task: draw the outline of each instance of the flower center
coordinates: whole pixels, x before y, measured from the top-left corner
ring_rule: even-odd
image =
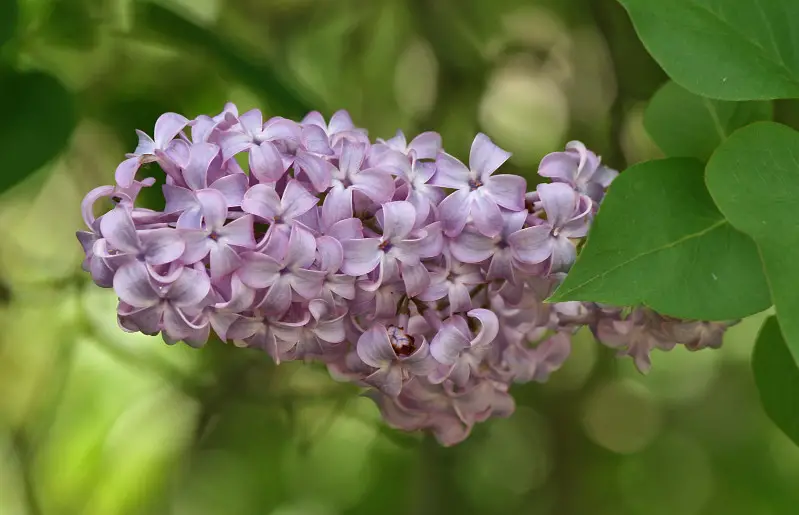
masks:
[[[483,186],[483,183],[478,179],[469,179],[468,183],[470,190],[470,191],[474,191],[478,189],[479,187]]]
[[[216,241],[219,239],[219,235],[216,231],[212,231],[209,235],[209,238],[214,241]]]
[[[406,333],[404,329],[394,326],[388,326],[387,331],[391,345],[395,352],[400,356],[409,356],[416,350],[415,339]]]
[[[384,252],[389,252],[393,246],[390,240],[384,240],[379,244],[378,249]]]

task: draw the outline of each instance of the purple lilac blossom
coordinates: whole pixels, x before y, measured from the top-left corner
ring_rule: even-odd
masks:
[[[190,120],[176,113],[164,113],[155,124],[154,138],[138,130],[139,145],[115,171],[116,184],[98,187],[87,194],[81,207],[87,229],[76,234],[86,255],[82,265],[99,287],[113,288],[119,300],[117,315],[121,330],[162,336],[169,345],[181,341],[200,348],[211,336],[266,352],[277,362],[298,360],[322,362],[335,379],[350,381],[367,389],[389,425],[403,430],[432,432],[444,446],[465,440],[476,423],[514,412],[511,384],[546,380],[569,357],[572,336],[582,327],[589,327],[601,342],[632,358],[641,372],[649,369],[652,349],[669,350],[680,343],[690,350],[719,347],[727,323],[677,320],[638,306],[628,310],[591,303],[571,302],[549,304],[544,301],[568,271],[615,172],[577,141],[543,159],[538,174],[553,180],[529,192],[524,177],[497,173],[511,156],[483,133],[475,136],[467,166],[444,150],[440,134],[427,131],[408,140],[403,132],[373,143],[344,110],[327,121],[316,111],[298,122],[277,116],[266,120],[259,109],[240,114],[236,106],[228,103],[220,114]],[[137,206],[140,190],[154,186],[154,177],[139,177],[148,162],[160,166],[166,176],[163,212]],[[94,208],[106,198],[114,207],[97,217]]]

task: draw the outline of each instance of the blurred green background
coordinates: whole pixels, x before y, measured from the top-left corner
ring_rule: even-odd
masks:
[[[798,514],[799,451],[763,416],[749,372],[749,356],[761,316],[733,327],[720,351],[656,353],[651,374],[645,377],[582,334],[575,340],[573,356],[548,384],[515,386],[518,409],[513,418],[482,423],[465,443],[445,450],[428,438],[391,431],[380,422],[377,409],[351,386],[334,382],[322,368],[291,363],[275,367],[265,355],[212,342],[200,352],[116,329],[114,293],[91,286],[80,269],[81,251],[73,232],[81,227],[79,200],[91,187],[112,182],[115,165],[135,146],[135,128],[150,132],[159,113],[216,114],[229,99],[243,110],[259,106],[269,115],[301,116],[311,108],[329,114],[343,107],[375,138],[432,129],[442,132],[447,150],[464,158],[475,132],[482,130],[514,154],[510,170],[532,179],[538,159],[574,138],[582,139],[615,168],[659,155],[642,128],[642,107],[666,78],[640,45],[623,9],[607,0],[19,0],[15,36],[0,50],[0,108],[4,114],[0,138],[0,176],[35,165],[36,172],[0,196],[0,515],[237,514],[307,515],[476,513],[578,515]],[[0,34],[8,24],[14,3],[0,0]],[[36,89],[18,77],[44,77],[59,80]],[[798,110],[785,103],[777,113],[789,117]]]

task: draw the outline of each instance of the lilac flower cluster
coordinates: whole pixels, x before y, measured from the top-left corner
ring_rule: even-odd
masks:
[[[574,302],[547,304],[543,302],[576,259],[576,245],[586,233],[607,187],[618,173],[602,165],[598,157],[576,141],[543,159],[538,174],[552,180],[528,192],[524,177],[496,173],[511,156],[479,133],[472,144],[468,166],[444,151],[439,134],[425,131],[408,142],[402,132],[388,140],[370,141],[365,130],[355,127],[346,111],[338,111],[328,122],[316,111],[298,123],[278,116],[265,121],[257,109],[242,114],[230,103],[220,115],[190,120],[173,112],[162,115],[156,123],[153,138],[139,131],[139,145],[116,170],[116,185],[96,188],[85,197],[82,208],[88,230],[77,233],[86,255],[83,265],[98,286],[114,289],[119,298],[118,320],[122,330],[162,336],[166,342],[203,346],[212,331],[221,339],[268,352],[276,362],[301,359],[322,361],[334,377],[368,387],[388,423],[404,430],[431,430],[445,446],[464,440],[476,422],[512,413],[515,405],[507,390],[513,382],[544,381],[570,354],[571,336],[584,325],[646,369],[650,350],[682,342],[694,348],[717,345],[722,326],[668,320],[641,308],[627,315],[619,309]],[[139,191],[154,184],[154,178],[136,178],[156,163],[166,175],[163,212],[135,206]],[[102,198],[111,198],[115,207],[96,219],[93,206]]]

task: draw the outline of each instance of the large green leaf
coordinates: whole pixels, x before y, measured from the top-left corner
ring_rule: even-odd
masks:
[[[644,121],[646,129],[656,143],[666,155],[676,157],[695,157],[706,162],[714,150],[735,130],[756,121],[770,120],[772,116],[772,106],[770,102],[734,102],[713,100],[692,94],[674,82],[667,82],[652,98],[645,112]]]
[[[703,183],[703,167],[699,161],[687,158],[672,158],[639,164],[622,173],[612,185],[595,220],[586,244],[565,280],[550,300],[555,301],[577,300],[598,302],[624,306],[643,303],[664,314],[685,318],[713,320],[737,319],[769,308],[770,298],[754,242],[729,225],[715,206]]]
[[[76,123],[76,116],[73,96],[62,84],[50,75],[38,72],[20,73],[10,70],[0,70],[0,110],[3,114],[3,120],[0,126],[0,155],[2,159],[0,170],[0,194],[27,177],[60,153],[68,142]]]
[[[0,0],[0,22],[0,46],[12,38],[15,32],[18,15],[18,7],[17,0]]]
[[[629,12],[638,33],[647,48],[671,78],[690,91],[703,96],[726,100],[749,100],[799,97],[799,11],[799,1],[790,0],[619,0]]]
[[[783,337],[777,318],[773,316],[767,319],[763,325],[758,336],[752,356],[752,366],[754,377],[764,409],[768,415],[783,432],[799,446],[799,369],[794,361]]]
[[[731,136],[716,152],[707,166],[706,181],[713,198],[730,223],[753,238],[758,244],[780,324],[794,358],[799,362],[799,266],[799,223],[796,216],[799,211],[799,133],[788,127],[775,123],[762,122],[743,128]]]

